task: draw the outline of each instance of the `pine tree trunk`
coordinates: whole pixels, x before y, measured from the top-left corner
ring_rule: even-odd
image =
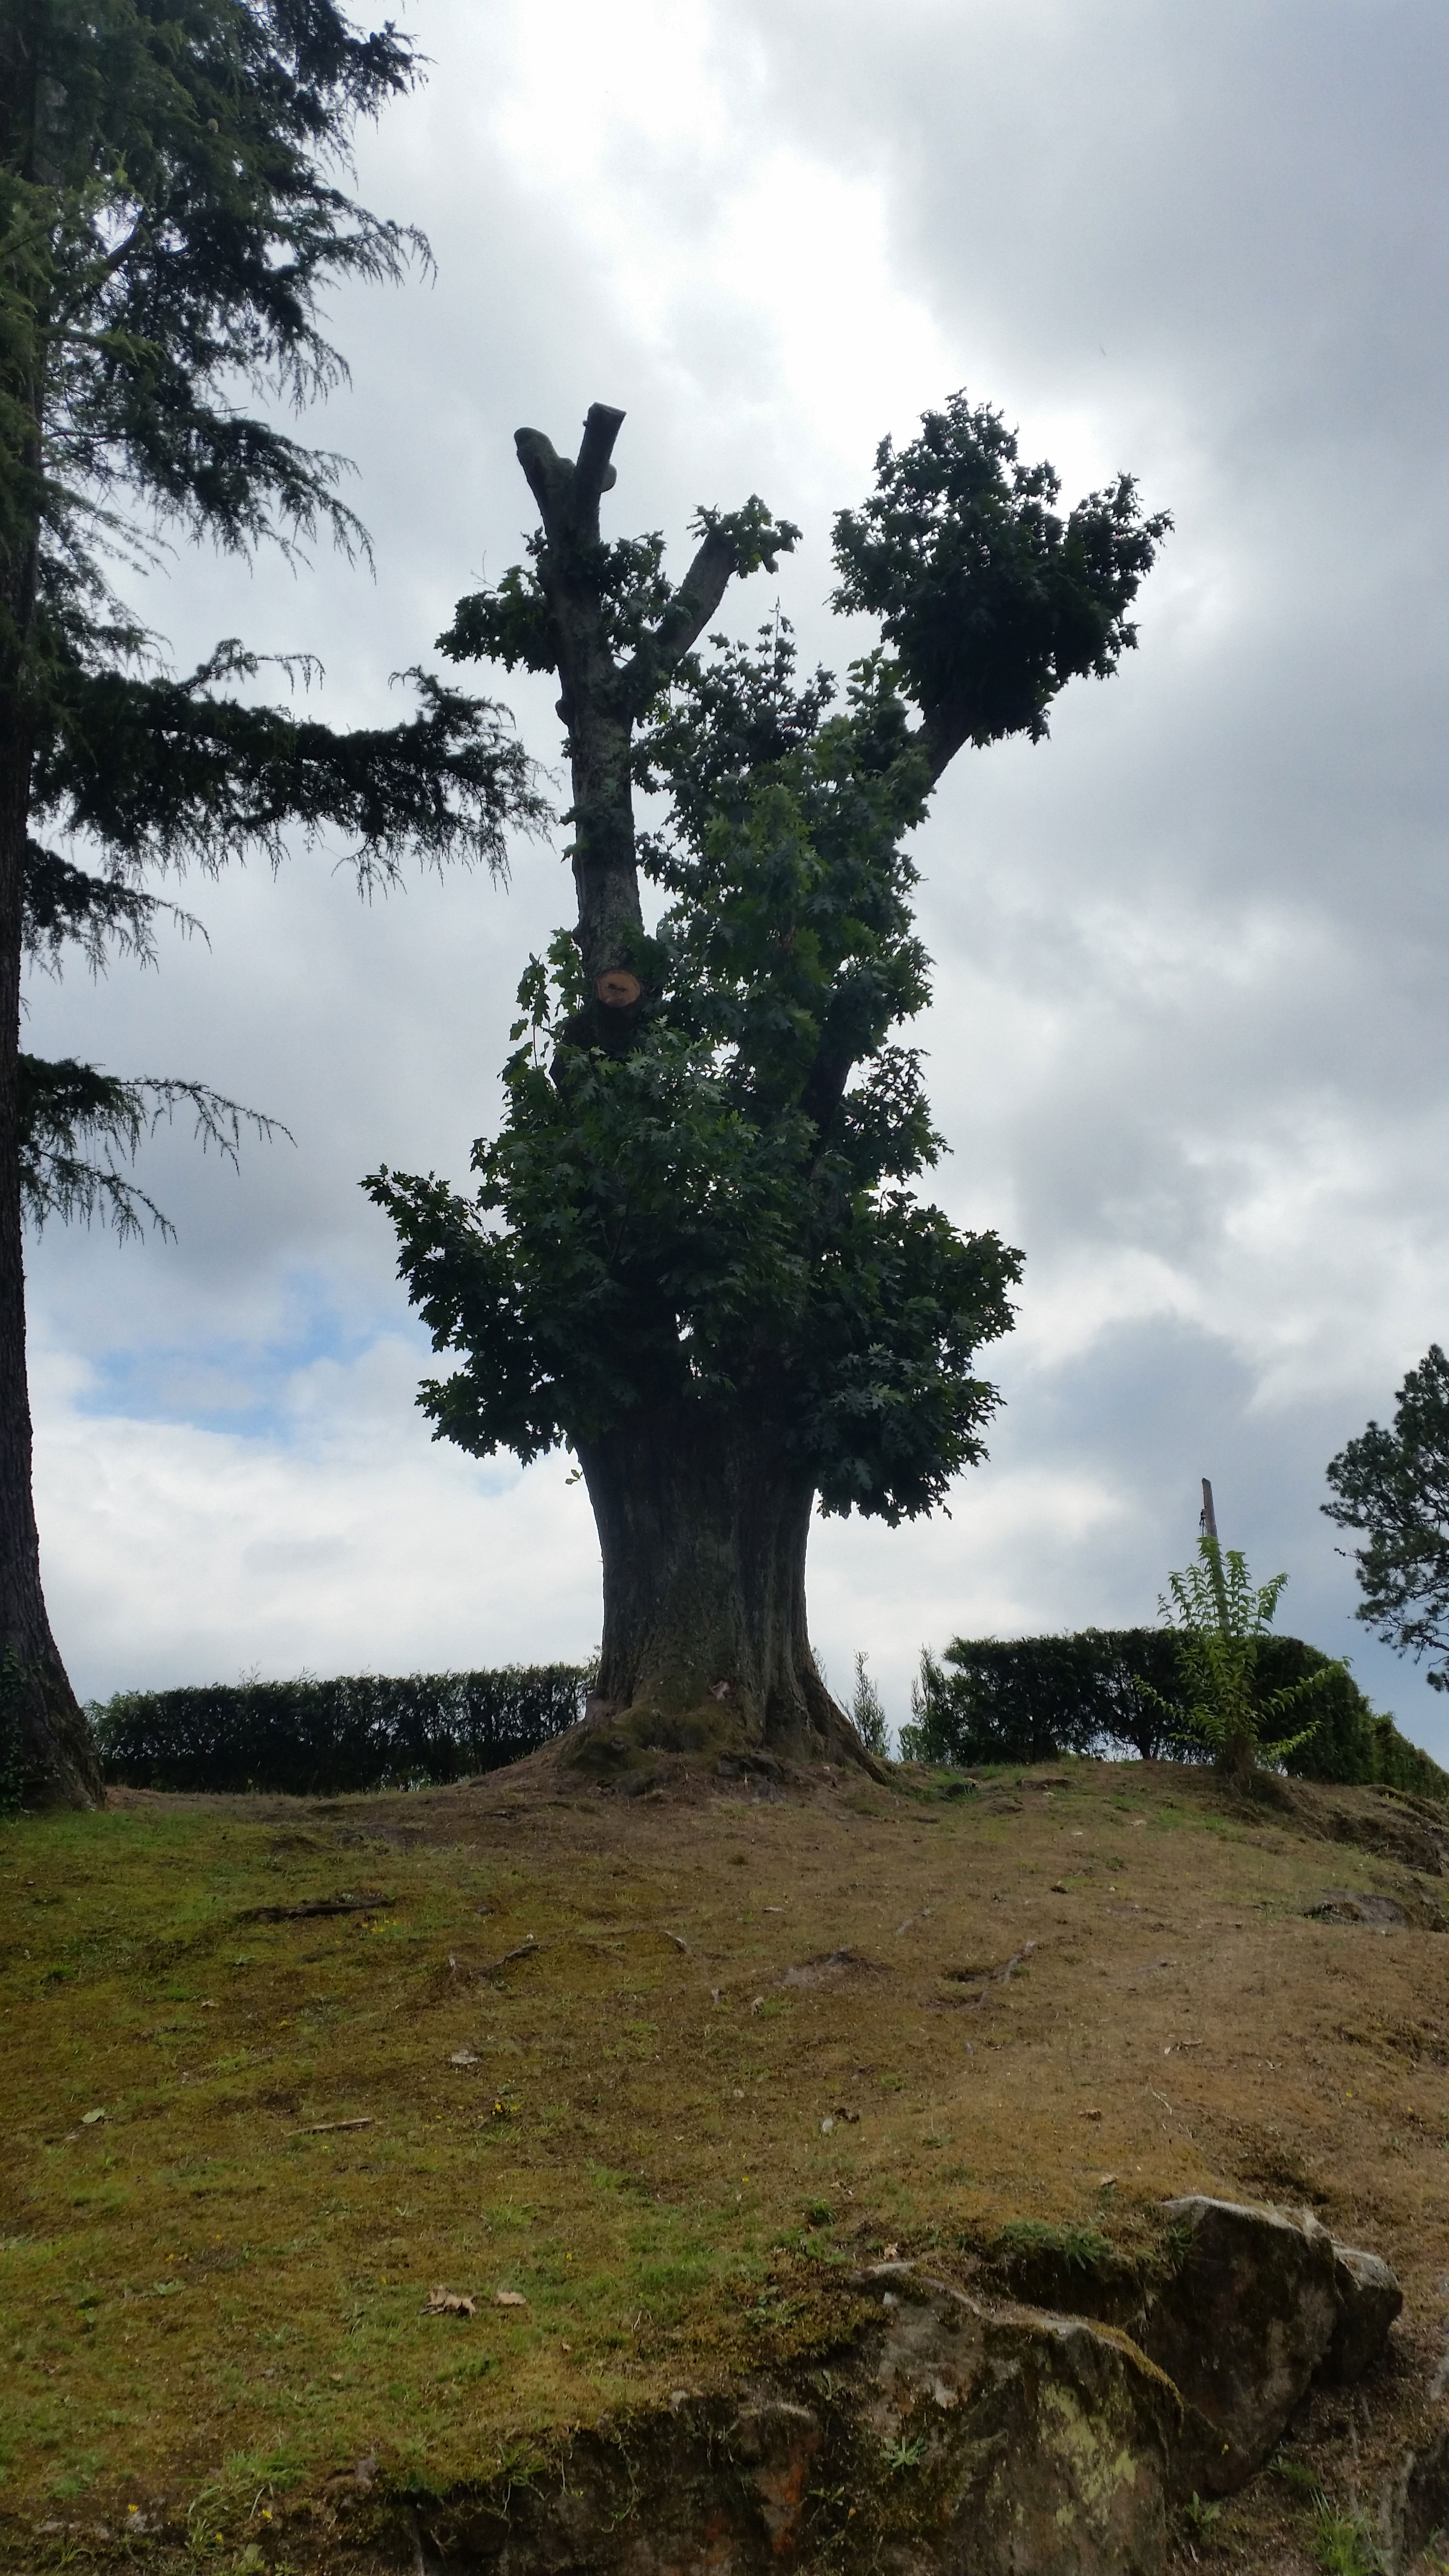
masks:
[[[873,1766],[851,1724],[832,1699],[816,1668],[806,1628],[805,1563],[814,1492],[768,1423],[682,1405],[628,1414],[607,1438],[577,1444],[602,1545],[604,1624],[599,1678],[589,1717],[606,1734],[626,1718],[633,1743],[683,1751],[738,1747],[801,1759],[829,1758]]]
[[[75,1697],[51,1631],[44,1599],[32,1484],[32,1426],[29,1406],[17,1093],[25,867],[31,763],[30,729],[23,700],[13,683],[0,689],[0,1773],[18,1774],[21,1794],[27,1804],[97,1805],[105,1800],[98,1756],[90,1727]]]

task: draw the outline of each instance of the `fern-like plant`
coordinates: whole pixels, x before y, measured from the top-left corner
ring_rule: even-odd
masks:
[[[1317,1718],[1293,1730],[1290,1717],[1345,1667],[1339,1662],[1329,1662],[1287,1687],[1265,1693],[1259,1686],[1257,1672],[1259,1643],[1270,1627],[1288,1577],[1281,1573],[1262,1586],[1253,1584],[1243,1551],[1223,1548],[1215,1535],[1199,1539],[1199,1563],[1168,1577],[1168,1593],[1158,1603],[1164,1619],[1175,1633],[1185,1699],[1187,1733],[1210,1752],[1217,1768],[1238,1785],[1246,1785],[1260,1767],[1277,1765],[1314,1733]],[[1162,1699],[1162,1706],[1181,1732],[1182,1713]]]

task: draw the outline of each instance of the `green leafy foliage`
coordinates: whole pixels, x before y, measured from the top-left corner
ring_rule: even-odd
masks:
[[[1400,1652],[1443,1657],[1425,1675],[1432,1688],[1449,1690],[1449,1357],[1434,1343],[1418,1367],[1408,1372],[1398,1392],[1391,1428],[1373,1422],[1330,1463],[1326,1476],[1336,1498],[1321,1508],[1342,1527],[1365,1532],[1367,1543],[1353,1552],[1362,1597],[1356,1616]]]
[[[648,864],[676,896],[639,958],[654,996],[637,1046],[620,1057],[568,1044],[567,1025],[581,998],[574,943],[564,938],[523,979],[503,1132],[474,1149],[479,1188],[471,1204],[436,1179],[377,1174],[368,1187],[400,1226],[403,1272],[439,1347],[460,1353],[464,1365],[423,1392],[440,1431],[481,1455],[503,1446],[526,1458],[574,1438],[596,1436],[629,1407],[674,1402],[768,1405],[813,1473],[826,1510],[874,1512],[893,1522],[930,1507],[959,1468],[977,1458],[993,1394],[970,1371],[976,1345],[1006,1328],[1019,1261],[993,1234],[964,1235],[904,1186],[938,1155],[914,1056],[890,1044],[892,1026],[925,998],[925,964],[906,900],[915,876],[898,836],[920,810],[920,780],[912,754],[881,766],[878,669],[856,676],[846,715],[811,726],[812,688],[791,749],[757,762],[752,748],[778,721],[789,636],[728,662],[728,721],[748,747],[737,768],[722,747],[722,694],[705,672],[686,671],[650,756],[656,778],[683,782]]]
[[[972,407],[963,391],[923,419],[920,436],[897,452],[888,438],[878,448],[876,491],[860,510],[838,513],[834,537],[841,578],[833,603],[842,610],[874,613],[900,666],[902,689],[924,713],[939,766],[965,742],[982,745],[1022,731],[1035,740],[1045,735],[1050,702],[1069,678],[1110,675],[1137,637],[1126,613],[1171,521],[1165,513],[1144,517],[1130,475],[1081,501],[1065,519],[1055,510],[1061,483],[1049,464],[1022,465],[1015,436],[991,406]]]
[[[1199,1540],[1199,1563],[1169,1576],[1169,1592],[1160,1605],[1177,1644],[1188,1732],[1224,1771],[1241,1780],[1261,1762],[1279,1763],[1310,1736],[1317,1721],[1270,1741],[1270,1731],[1323,1691],[1331,1664],[1274,1691],[1264,1691],[1258,1668],[1259,1642],[1269,1629],[1288,1577],[1280,1574],[1261,1587],[1253,1585],[1242,1550],[1223,1550],[1217,1538],[1206,1534]]]
[[[367,1675],[121,1693],[90,1710],[107,1777],[135,1786],[185,1792],[233,1793],[258,1790],[312,1797],[455,1779],[491,1770],[531,1752],[579,1720],[588,1672],[583,1666],[558,1665],[401,1677]]]
[[[1133,637],[1125,615],[1168,522],[1142,516],[1129,478],[1058,520],[1050,468],[1019,469],[1010,433],[957,396],[900,456],[882,446],[873,498],[836,520],[837,606],[878,616],[885,641],[845,675],[800,676],[790,626],[778,616],[747,646],[718,633],[696,650],[729,578],[772,566],[800,535],[753,496],[741,512],[695,514],[699,553],[675,587],[657,534],[605,543],[596,512],[621,414],[595,405],[574,463],[529,429],[517,441],[545,525],[523,564],[460,604],[440,651],[558,673],[574,771],[579,926],[525,972],[500,1132],[475,1147],[471,1197],[436,1177],[376,1172],[366,1186],[397,1224],[407,1287],[452,1368],[421,1391],[438,1433],[481,1455],[601,1443],[627,1421],[669,1420],[673,1444],[702,1454],[705,1426],[766,1422],[792,1475],[830,1512],[862,1511],[894,1523],[939,1505],[955,1473],[978,1460],[996,1394],[975,1372],[979,1348],[1009,1328],[1021,1257],[993,1233],[958,1230],[919,1190],[942,1150],[905,1028],[928,999],[928,961],[913,924],[916,869],[907,849],[940,771],[962,743],[1042,731],[1050,699],[1078,671],[1109,672]],[[641,989],[606,1025],[604,983],[623,967]],[[635,836],[633,789],[661,799],[663,814]],[[665,898],[646,930],[639,875]]]
[[[1139,1628],[1008,1639],[954,1639],[938,1658],[925,1649],[912,1690],[912,1722],[901,1731],[905,1757],[944,1766],[1050,1762],[1069,1755],[1207,1758],[1208,1748],[1191,1737],[1177,1639],[1172,1630]],[[1449,1799],[1449,1775],[1400,1734],[1391,1717],[1376,1712],[1345,1666],[1303,1640],[1268,1632],[1257,1639],[1255,1680],[1269,1696],[1316,1675],[1316,1725],[1283,1758],[1283,1768],[1295,1776],[1348,1783],[1378,1783],[1437,1800]]]
[[[1184,1720],[1165,1716],[1161,1700],[1176,1693],[1178,1673],[1175,1645],[1160,1630],[1088,1631],[1019,1639],[954,1639],[939,1658],[924,1649],[912,1691],[912,1723],[902,1734],[902,1747],[914,1760],[959,1765],[1005,1761],[1038,1762],[1125,1749],[1150,1759],[1165,1752]]]
[[[658,532],[600,543],[574,542],[564,557],[537,531],[526,540],[528,564],[508,569],[495,588],[469,595],[457,604],[452,624],[438,640],[438,650],[453,661],[493,660],[507,669],[552,670],[557,662],[558,638],[550,596],[550,584],[559,579],[587,589],[595,606],[597,642],[613,661],[623,664],[624,694],[642,711],[668,673],[658,654],[688,602],[664,572],[665,538]],[[801,532],[789,522],[777,522],[756,494],[736,513],[700,508],[691,521],[692,534],[721,548],[735,574],[743,578],[759,568],[774,572],[781,553],[793,551]]]

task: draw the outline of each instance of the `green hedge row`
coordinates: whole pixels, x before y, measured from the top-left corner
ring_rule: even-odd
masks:
[[[304,1796],[449,1781],[512,1763],[563,1732],[582,1716],[589,1667],[560,1664],[397,1678],[368,1675],[122,1693],[89,1709],[108,1779],[136,1786],[177,1791],[275,1791]]]
[[[1135,1753],[1145,1758],[1203,1759],[1153,1694],[1184,1710],[1178,1659],[1172,1633],[1164,1629],[1092,1630],[1015,1640],[955,1640],[939,1660],[923,1654],[913,1723],[902,1730],[901,1749],[905,1757],[957,1766],[1006,1761],[1041,1762],[1071,1754]],[[1318,1720],[1314,1733],[1284,1764],[1293,1775],[1345,1783],[1380,1783],[1449,1802],[1449,1774],[1399,1733],[1390,1717],[1377,1715],[1348,1672],[1339,1670],[1311,1705]],[[1268,1635],[1261,1642],[1258,1668],[1266,1692],[1282,1689],[1333,1660],[1302,1640]]]

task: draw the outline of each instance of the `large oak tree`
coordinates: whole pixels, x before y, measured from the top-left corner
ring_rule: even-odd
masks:
[[[244,1113],[192,1079],[120,1079],[78,1058],[42,1064],[20,1051],[21,976],[27,952],[52,963],[73,944],[95,964],[114,946],[149,954],[162,906],[148,872],[282,853],[294,834],[344,833],[366,883],[388,878],[406,853],[499,862],[505,822],[537,816],[527,765],[497,709],[417,673],[418,712],[394,727],[341,733],[253,699],[259,661],[228,641],[192,673],[177,676],[111,586],[117,563],[144,559],[169,530],[244,554],[268,537],[293,547],[320,533],[365,550],[365,533],[337,496],[339,461],[288,436],[277,417],[327,391],[344,370],[323,329],[318,298],[332,281],[394,278],[424,242],[355,203],[346,188],[349,135],[416,78],[415,56],[394,29],[359,33],[329,0],[9,0],[0,17],[0,1734],[27,1795],[85,1802],[101,1791],[93,1746],[52,1636],[41,1589],[26,1378],[22,1217],[100,1213],[132,1226],[150,1207],[129,1176],[126,1158],[155,1116],[186,1102],[208,1138],[234,1147]]]
[[[975,1373],[978,1348],[1007,1329],[1020,1257],[991,1233],[962,1233],[917,1188],[939,1153],[916,1054],[897,1035],[927,1000],[927,960],[913,927],[910,838],[944,769],[965,746],[1045,733],[1052,699],[1075,674],[1109,675],[1135,637],[1127,612],[1168,522],[1143,514],[1128,476],[1061,515],[1053,470],[1024,464],[999,414],[956,396],[901,451],[882,445],[871,498],[836,519],[837,607],[877,618],[882,641],[839,685],[823,671],[801,679],[788,627],[772,620],[753,650],[706,634],[732,579],[771,567],[799,536],[754,498],[736,513],[699,512],[697,553],[675,587],[658,536],[607,540],[599,519],[622,414],[596,404],[574,459],[529,428],[516,445],[541,521],[526,564],[460,605],[442,652],[558,673],[572,774],[577,925],[525,974],[501,1131],[475,1148],[478,1189],[466,1197],[435,1177],[376,1174],[369,1185],[399,1226],[403,1272],[439,1347],[457,1363],[421,1397],[441,1433],[479,1454],[573,1448],[586,1477],[602,1548],[605,1624],[588,1759],[628,1764],[651,1745],[864,1754],[819,1678],[807,1640],[804,1571],[812,1509],[904,1520],[939,1505],[955,1473],[979,1458],[995,1391]],[[664,800],[660,827],[637,831],[633,795],[642,786]],[[664,900],[647,929],[640,880]]]

